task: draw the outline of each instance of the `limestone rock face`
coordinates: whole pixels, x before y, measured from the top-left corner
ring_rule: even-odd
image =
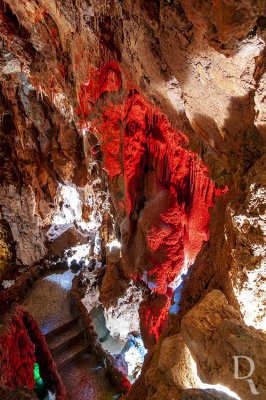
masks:
[[[45,245],[45,227],[51,224],[55,210],[54,200],[59,182],[75,182],[82,186],[86,173],[83,154],[78,154],[82,148],[81,142],[72,126],[65,122],[63,117],[46,103],[38,98],[38,94],[25,76],[11,70],[5,70],[6,64],[1,72],[5,72],[1,77],[1,112],[3,116],[0,126],[1,148],[1,182],[0,193],[1,214],[6,220],[12,232],[13,238],[16,244],[16,259],[18,264],[31,265],[44,258],[47,252]],[[1,40],[1,60],[7,60],[11,62],[14,58]],[[54,131],[55,136],[51,137]]]
[[[263,171],[265,167],[265,157],[263,156],[255,162],[246,175],[242,178],[241,183],[233,185],[224,197],[217,199],[215,207],[210,213],[211,217],[210,224],[210,240],[205,245],[183,280],[182,295],[178,305],[180,312],[179,318],[185,315],[190,308],[212,290],[217,289],[222,291],[231,305],[243,314],[246,324],[265,330],[265,309],[264,305],[265,279],[265,253],[264,249],[265,235],[265,209],[264,204],[265,178]],[[177,326],[176,319],[172,324]]]
[[[240,315],[233,307],[229,306],[225,297],[219,290],[213,290],[198,304],[183,317],[181,324],[181,334],[193,357],[196,362],[199,376],[203,382],[217,384],[218,382],[227,386],[237,393],[244,399],[258,398],[263,399],[266,393],[265,368],[266,349],[265,334],[245,325],[241,319]],[[249,384],[246,380],[235,379],[234,370],[234,356],[244,356],[249,357],[254,361],[255,369],[251,377],[259,395],[252,394]],[[248,375],[250,370],[250,364],[244,359],[239,358],[239,370],[242,376]]]
[[[122,339],[126,339],[129,333],[134,332],[139,332],[140,328],[139,314],[138,312],[139,306],[142,300],[142,290],[138,288],[132,283],[128,286],[125,295],[118,299],[117,304],[113,307],[106,308],[104,311],[106,322],[106,327],[109,329],[111,336]]]
[[[213,389],[186,389],[181,392],[181,399],[184,400],[232,400],[233,398],[223,392]]]
[[[91,1],[89,5],[85,2],[78,3],[41,1],[39,7],[27,1],[9,0],[7,4],[10,10],[4,18],[1,35],[20,61],[31,74],[35,87],[48,96],[68,120],[76,119],[75,112],[78,102],[75,94],[84,83],[88,70],[111,60],[118,60],[142,92],[162,109],[190,138],[192,147],[198,151],[216,179],[221,183],[233,182],[233,173],[244,173],[246,161],[251,163],[261,149],[261,135],[265,135],[265,120],[263,86],[265,69],[264,60],[264,3],[260,1],[255,2],[230,0],[201,3],[197,0],[161,1],[154,2],[141,0],[135,1]],[[74,165],[61,154],[56,154],[57,169],[69,176],[73,173]],[[13,73],[19,70],[18,61],[9,55],[3,66],[5,73]],[[25,30],[24,34],[18,27],[18,20]],[[76,28],[78,14],[79,29]],[[47,120],[44,129],[49,127]]]
[[[14,264],[15,258],[15,247],[11,230],[9,224],[3,219],[1,219],[0,222],[0,279],[6,272],[7,271],[11,269]]]
[[[156,99],[164,111],[173,118],[184,132],[189,135],[192,143],[197,149],[200,141],[204,146],[201,156],[221,183],[229,166],[237,173],[243,166],[243,154],[252,161],[252,156],[245,151],[240,131],[247,133],[250,150],[259,138],[258,132],[254,126],[254,120],[261,131],[265,131],[265,125],[262,121],[264,103],[260,95],[264,69],[260,67],[263,54],[263,34],[261,30],[263,23],[259,16],[263,14],[263,4],[259,2],[251,4],[247,1],[200,2],[196,0],[163,2],[127,1],[121,8],[128,17],[123,22],[124,44],[122,54],[122,61],[141,90],[150,98]],[[253,109],[255,91],[255,99],[259,112],[255,115]],[[219,157],[213,153],[214,148],[219,152]],[[238,149],[232,143],[238,143]]]
[[[266,232],[266,215],[265,210],[266,180],[261,171],[265,170],[265,157],[262,157],[249,172],[245,178],[246,188],[245,197],[240,204],[235,200],[228,204],[226,212],[226,222],[225,229],[226,239],[229,243],[231,250],[232,261],[230,274],[233,290],[238,302],[245,321],[247,325],[251,325],[256,328],[265,330],[266,324],[266,250],[265,246]]]
[[[63,257],[65,250],[75,246],[84,244],[88,243],[88,236],[82,235],[78,230],[73,227],[70,227],[57,238],[48,245],[48,250],[51,255],[56,255],[59,257]]]
[[[0,188],[0,203],[2,207],[2,215],[8,222],[12,232],[13,237],[16,242],[16,255],[18,262],[19,262],[25,265],[31,265],[45,257],[46,251],[44,244],[44,235],[42,232],[42,221],[36,209],[36,200],[31,186],[23,187],[21,194],[17,193],[15,186],[10,185],[9,187]]]
[[[123,272],[121,265],[121,248],[115,245],[111,248],[107,246],[106,253],[106,258],[107,268],[106,273],[103,279],[100,291],[101,300],[105,307],[108,308],[112,306],[116,307],[118,299],[125,296],[126,288],[127,290],[128,283]]]
[[[160,354],[158,362],[158,367],[160,371],[164,374],[166,378],[173,382],[178,387],[184,388],[195,387],[199,387],[199,380],[195,374],[193,374],[192,364],[193,364],[190,353],[180,334],[176,334],[178,335],[171,336],[165,339],[162,343]]]
[[[82,284],[84,288],[84,297],[82,301],[86,308],[88,312],[89,312],[100,305],[99,293],[99,289],[101,285],[102,278],[105,272],[101,271],[101,275],[96,273],[100,271],[97,268],[96,271],[92,272],[88,271],[84,273],[83,274],[82,280]]]
[[[196,367],[189,350],[182,338],[181,334],[179,333],[165,338],[152,349],[149,359],[145,361],[142,374],[133,387],[127,398],[131,400],[138,398],[152,400],[181,399],[182,394],[185,389],[195,387],[199,389],[201,382],[197,375]]]

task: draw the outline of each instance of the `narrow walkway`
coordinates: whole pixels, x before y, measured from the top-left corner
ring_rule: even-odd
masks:
[[[36,282],[33,286],[32,290],[29,295],[24,301],[22,305],[23,309],[31,314],[37,321],[44,335],[45,335],[65,324],[73,320],[73,316],[70,309],[70,305],[68,297],[72,286],[72,281],[75,275],[71,270],[58,270],[58,271],[48,274]]]
[[[85,338],[85,331],[81,321],[72,315],[70,307],[69,297],[73,279],[75,275],[71,270],[63,271],[60,270],[46,276],[41,279],[34,284],[31,292],[22,304],[22,308],[30,313],[36,320],[46,338],[47,343],[67,391],[67,400],[110,400],[118,398],[117,393],[106,377],[104,368],[99,363],[95,355],[90,353],[88,344]]]

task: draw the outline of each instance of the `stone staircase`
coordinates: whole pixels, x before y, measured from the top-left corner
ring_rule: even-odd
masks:
[[[85,354],[90,352],[90,347],[87,342],[85,334],[85,329],[80,320],[76,318],[59,327],[45,335],[46,341],[52,356],[59,370],[64,366]]]
[[[57,366],[58,371],[66,388],[67,394],[67,400],[111,400],[118,397],[116,392],[106,377],[105,370],[95,355],[90,350],[90,346],[86,339],[84,326],[78,317],[73,319],[45,335],[46,341],[52,356]]]
[[[23,305],[23,309],[31,314],[37,321],[41,328],[52,356],[57,366],[58,371],[66,388],[67,396],[67,400],[112,400],[118,396],[117,392],[107,379],[103,361],[98,359],[95,354],[91,351],[90,346],[86,339],[84,326],[79,318],[73,315],[69,296],[74,274],[70,270],[54,272],[40,279],[35,283],[33,288]]]

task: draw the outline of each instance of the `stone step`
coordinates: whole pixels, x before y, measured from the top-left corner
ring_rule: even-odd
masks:
[[[46,334],[45,333],[45,338],[47,343],[55,337],[66,331],[70,329],[74,326],[79,323],[79,319],[77,318],[73,319],[72,319],[63,325],[60,326]]]
[[[68,327],[58,333],[51,336],[47,339],[46,337],[47,344],[52,355],[54,355],[54,352],[60,351],[61,347],[65,345],[65,344],[69,344],[70,345],[75,343],[76,341],[81,340],[85,338],[85,331],[84,327],[79,320],[75,320],[75,323]]]
[[[60,351],[57,351],[53,353],[53,358],[56,364],[58,369],[61,368],[86,353],[90,353],[90,347],[85,339],[79,339],[73,344],[66,343],[65,345],[61,346],[60,347]]]

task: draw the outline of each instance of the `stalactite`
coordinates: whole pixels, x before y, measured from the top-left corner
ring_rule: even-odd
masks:
[[[79,99],[80,108],[76,112],[85,119],[97,110],[97,101],[106,93],[116,93],[116,104],[106,100],[99,116],[92,121],[93,129],[97,131],[104,160],[105,169],[111,179],[119,175],[124,171],[125,189],[125,205],[128,216],[130,217],[139,201],[142,189],[141,184],[145,174],[145,165],[154,170],[159,183],[169,192],[169,204],[167,210],[161,214],[157,224],[152,226],[147,236],[149,270],[147,270],[147,283],[142,276],[134,275],[144,282],[150,290],[166,299],[163,306],[141,311],[141,318],[144,318],[146,328],[157,340],[167,318],[172,290],[169,286],[177,278],[184,266],[189,267],[194,261],[204,241],[208,240],[209,207],[213,206],[215,196],[223,194],[226,189],[218,190],[208,176],[208,170],[193,152],[187,149],[188,140],[182,132],[172,127],[168,119],[160,110],[149,103],[133,86],[131,82],[122,79],[118,63],[112,61],[100,70],[91,70],[87,81],[80,86]],[[122,85],[123,94],[119,93]],[[123,150],[123,157],[119,156]]]

